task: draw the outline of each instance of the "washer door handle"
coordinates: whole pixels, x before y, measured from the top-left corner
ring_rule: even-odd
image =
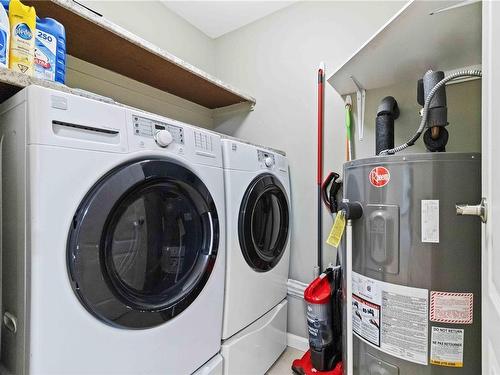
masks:
[[[210,226],[210,241],[208,255],[211,256],[213,252],[214,234],[214,226],[213,222],[212,213],[211,212],[207,212]]]

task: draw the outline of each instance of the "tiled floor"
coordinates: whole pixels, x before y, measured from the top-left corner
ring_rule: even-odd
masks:
[[[285,351],[270,369],[267,373],[267,375],[290,375],[294,373],[291,369],[291,365],[294,359],[300,358],[305,353],[301,351],[290,347],[288,347]]]

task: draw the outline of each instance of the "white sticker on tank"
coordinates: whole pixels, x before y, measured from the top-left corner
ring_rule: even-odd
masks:
[[[421,241],[424,243],[439,243],[439,200],[421,200]]]
[[[463,367],[464,336],[464,329],[456,329],[441,327],[434,327],[433,325],[431,336],[431,348],[430,363],[434,365],[449,367]]]
[[[372,346],[386,353],[405,360],[424,365],[428,365],[428,290],[398,285],[375,280],[353,272],[352,276],[353,310],[352,308],[353,331],[362,340]],[[379,337],[374,337],[378,331]]]

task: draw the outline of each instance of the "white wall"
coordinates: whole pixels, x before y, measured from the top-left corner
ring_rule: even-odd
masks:
[[[81,3],[103,15],[104,17],[178,57],[211,74],[215,72],[215,60],[214,41],[182,18],[157,1],[149,1],[145,0],[139,1],[106,1],[82,0]]]
[[[216,130],[286,151],[290,161],[293,213],[293,222],[291,234],[291,253],[290,278],[308,283],[312,278],[313,267],[316,263],[316,161],[317,69],[320,61],[324,61],[330,73],[341,64],[393,15],[403,6],[402,2],[300,2],[216,40],[216,76],[256,96],[257,104],[253,112],[221,121]],[[383,96],[392,94],[401,99],[402,117],[397,123],[396,137],[405,140],[418,125],[418,107],[415,101],[416,82],[406,82],[397,87],[379,90],[368,94],[366,109],[365,141],[356,144],[357,157],[366,157],[374,154],[373,132],[376,107]],[[325,137],[325,173],[330,170],[340,172],[345,155],[344,105],[341,99],[328,84],[326,88]],[[480,124],[480,102],[476,99],[464,107],[452,106],[470,93],[470,99],[481,92],[478,81],[463,85],[449,86],[449,108],[460,109],[450,121],[461,121],[459,134],[451,134],[450,145],[452,149],[458,149],[456,139],[467,140],[467,150],[478,150],[480,137],[477,131],[468,138],[468,126]],[[303,303],[291,297],[289,315],[289,332],[306,337]],[[335,249],[325,245],[325,263],[335,260]],[[332,221],[325,212],[323,232],[325,239]]]

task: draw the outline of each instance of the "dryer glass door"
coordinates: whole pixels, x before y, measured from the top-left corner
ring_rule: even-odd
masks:
[[[76,212],[68,241],[68,259],[69,271],[73,287],[80,300],[91,313],[106,323],[123,328],[146,328],[158,325],[179,314],[193,302],[208,280],[216,259],[219,235],[218,218],[214,202],[207,188],[198,177],[184,167],[165,160],[143,160],[119,167],[107,174],[91,189]]]
[[[247,262],[255,271],[264,272],[273,268],[280,260],[286,248],[288,239],[289,221],[289,207],[284,188],[277,178],[270,174],[262,174],[253,180],[247,189],[241,205],[238,225],[240,246],[244,257]]]

